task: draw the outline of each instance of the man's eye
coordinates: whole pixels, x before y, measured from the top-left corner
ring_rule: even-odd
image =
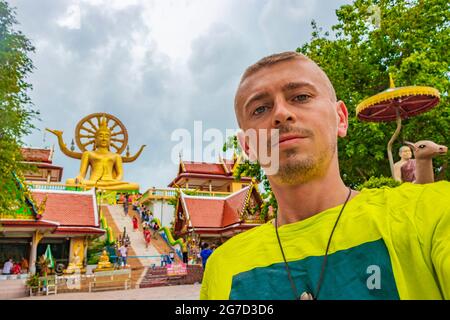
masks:
[[[300,94],[302,95],[297,95],[294,99],[294,100],[299,102],[303,102],[307,101],[310,97],[311,96],[304,94]]]
[[[257,107],[253,113],[253,115],[258,115],[263,113],[267,110],[267,106],[259,106],[261,107]]]

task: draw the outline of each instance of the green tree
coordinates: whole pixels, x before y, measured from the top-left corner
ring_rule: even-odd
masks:
[[[313,20],[313,32],[311,41],[296,49],[318,63],[328,75],[335,87],[338,98],[346,103],[349,113],[349,129],[347,138],[339,140],[339,158],[344,180],[348,185],[357,186],[372,177],[390,176],[389,163],[387,159],[386,145],[395,128],[395,123],[370,123],[358,121],[355,112],[357,104],[364,99],[388,88],[389,84],[388,72],[393,74],[397,86],[422,85],[435,87],[441,94],[440,104],[430,111],[421,115],[403,121],[403,128],[400,136],[393,148],[395,157],[402,140],[416,141],[421,140],[432,140],[440,144],[448,145],[450,140],[449,74],[450,75],[448,47],[450,40],[450,3],[444,0],[356,0],[353,4],[341,6],[337,11],[338,23],[332,27],[333,35],[323,31]],[[450,171],[446,169],[449,156],[435,158],[435,168],[441,168],[438,178],[449,180]]]
[[[261,193],[260,191],[261,196],[264,201],[261,207],[261,218],[265,219],[264,218],[268,216],[270,208],[271,207],[275,215],[278,207],[276,199],[273,194],[270,185],[269,181],[263,171],[259,163],[255,162],[251,162],[246,159],[240,163],[234,172],[234,177],[237,181],[241,179],[241,177],[250,177],[255,178],[258,182],[262,183],[263,189]],[[237,136],[231,136],[226,142],[223,147],[223,152],[226,152],[228,150],[232,150],[238,155],[242,155],[242,150],[238,142]]]
[[[13,171],[20,176],[22,171],[25,167],[19,162],[21,158],[20,147],[22,143],[21,139],[33,129],[32,121],[38,114],[34,109],[28,94],[32,87],[26,80],[27,75],[33,70],[33,63],[27,55],[35,50],[32,44],[21,32],[14,29],[18,22],[15,17],[15,11],[5,1],[0,0],[0,115],[0,213],[14,213],[16,208],[23,205],[23,196],[19,193],[12,175]]]
[[[396,186],[396,182],[389,178],[390,172],[386,149],[387,142],[395,130],[395,123],[368,123],[357,120],[355,110],[357,105],[365,98],[389,88],[389,72],[393,73],[397,86],[418,85],[433,86],[441,92],[441,100],[439,105],[427,113],[403,121],[403,129],[399,140],[417,141],[423,139],[433,140],[437,143],[448,145],[450,128],[449,85],[449,63],[450,55],[448,54],[450,10],[448,0],[356,0],[353,4],[341,6],[336,12],[338,23],[332,27],[333,36],[323,30],[312,20],[312,39],[296,50],[313,59],[323,68],[334,85],[338,99],[345,101],[349,111],[349,129],[347,138],[339,140],[339,158],[342,175],[346,184],[358,189],[365,187]],[[277,211],[277,204],[267,179],[258,164],[245,161],[235,173],[237,179],[244,175],[255,177],[264,184],[265,212],[270,204]],[[449,155],[435,159],[435,168],[442,168],[437,176],[441,179],[450,179],[450,170],[446,171]],[[223,149],[234,148],[240,152],[236,139],[227,142]],[[394,151],[401,147],[401,141],[394,143]]]

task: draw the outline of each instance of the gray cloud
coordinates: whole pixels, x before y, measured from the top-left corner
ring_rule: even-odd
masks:
[[[321,26],[328,27],[336,22],[334,11],[340,5],[350,1],[276,0],[224,1],[223,9],[213,23],[191,41],[185,61],[178,61],[160,49],[154,35],[154,28],[145,13],[145,1],[119,9],[103,5],[92,5],[85,1],[80,2],[81,13],[80,28],[69,28],[58,25],[58,21],[76,1],[46,0],[33,1],[15,0],[9,3],[17,8],[19,27],[36,45],[36,54],[32,56],[36,69],[30,79],[34,87],[31,96],[36,106],[41,112],[42,121],[35,124],[42,131],[36,131],[25,140],[29,146],[40,147],[56,143],[56,138],[47,133],[45,144],[43,138],[45,127],[64,130],[65,141],[69,143],[73,136],[76,123],[89,113],[104,111],[117,116],[128,128],[130,148],[133,154],[143,144],[149,145],[136,163],[125,165],[125,180],[139,182],[143,189],[153,186],[164,187],[172,180],[177,170],[177,165],[170,162],[171,150],[175,143],[170,141],[171,134],[177,127],[193,130],[193,120],[203,120],[203,129],[216,128],[223,130],[237,127],[232,107],[235,88],[245,67],[267,54],[294,49],[309,40],[311,31],[310,22],[315,18]],[[64,179],[76,176],[79,163],[75,160],[66,158],[57,149],[54,160],[55,164],[65,166]]]

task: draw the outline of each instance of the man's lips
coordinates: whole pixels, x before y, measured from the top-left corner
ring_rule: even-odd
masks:
[[[306,136],[295,134],[289,134],[291,135],[287,135],[281,136],[279,137],[279,141],[274,143],[274,145],[286,145],[297,142],[302,139],[308,138]]]

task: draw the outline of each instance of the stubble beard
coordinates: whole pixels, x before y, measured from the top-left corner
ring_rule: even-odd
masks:
[[[317,154],[318,155],[309,154],[298,159],[293,158],[300,152],[297,148],[294,148],[284,151],[286,160],[284,164],[280,164],[278,173],[272,177],[281,184],[286,185],[295,185],[302,184],[325,175],[327,171],[336,150],[337,143],[331,143],[326,147]]]

